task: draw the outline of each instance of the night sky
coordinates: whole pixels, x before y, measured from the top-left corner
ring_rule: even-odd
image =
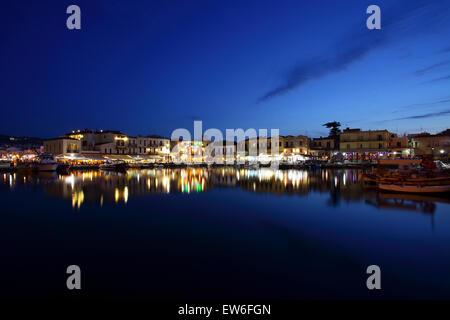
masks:
[[[1,1],[0,18],[0,103],[2,112],[0,134],[51,137],[62,135],[70,130],[87,128],[120,130],[131,135],[161,134],[168,137],[175,128],[186,128],[193,131],[193,120],[203,120],[203,128],[279,128],[282,134],[306,134],[313,137],[327,134],[327,129],[320,125],[335,120],[346,126],[367,129],[387,129],[401,134],[422,131],[439,132],[450,126],[450,0],[438,1],[387,1],[375,0],[343,1],[183,0],[177,1],[81,0],[27,1]],[[381,7],[382,30],[366,29],[366,7],[374,3]],[[66,25],[66,9],[71,3],[81,7],[81,30],[67,30]]]

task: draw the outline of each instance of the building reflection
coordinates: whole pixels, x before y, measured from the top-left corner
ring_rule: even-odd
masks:
[[[97,205],[102,206],[107,203],[120,203],[125,204],[134,197],[155,194],[183,193],[187,195],[210,191],[216,187],[229,188],[240,188],[246,191],[282,195],[293,195],[302,197],[312,193],[321,193],[328,194],[327,204],[331,206],[339,206],[341,202],[353,202],[358,201],[383,209],[397,209],[415,211],[430,214],[434,213],[436,206],[435,202],[450,202],[444,198],[432,198],[413,195],[379,193],[374,189],[367,189],[363,187],[362,178],[363,171],[354,169],[340,170],[274,170],[263,168],[257,170],[228,168],[165,169],[129,170],[125,173],[96,171],[74,172],[69,175],[59,175],[55,173],[42,173],[25,176],[13,173],[3,173],[0,187],[9,187],[12,191],[16,186],[31,187],[43,186],[46,195],[63,198],[71,202],[73,208],[79,209],[84,205]]]

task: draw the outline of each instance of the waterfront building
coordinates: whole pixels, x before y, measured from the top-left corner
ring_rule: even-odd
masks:
[[[97,130],[85,129],[83,130],[75,130],[66,134],[67,137],[73,138],[81,141],[81,148],[82,152],[95,152],[99,153],[104,151],[100,150],[99,146],[109,143],[114,142],[116,137],[122,135],[121,131],[109,130]]]
[[[117,137],[125,138],[126,136],[119,131],[111,130],[99,130],[85,129],[83,130],[75,130],[68,133],[64,136],[71,138],[79,140],[81,143],[81,152],[85,155],[113,154],[124,154],[123,144],[118,143]]]
[[[48,139],[44,141],[44,152],[49,154],[58,155],[62,155],[79,154],[81,150],[81,141],[77,139],[69,137],[60,137],[58,138]]]
[[[309,152],[310,146],[310,140],[307,136],[301,135],[294,136],[290,135],[286,136],[280,136],[278,141],[282,142],[283,150],[282,148],[283,154],[283,155],[287,156],[298,155],[307,155],[311,152]]]
[[[214,142],[205,140],[201,141],[184,140],[170,141],[171,150],[170,157],[173,162],[183,162],[187,163],[192,162],[196,163],[207,162],[215,162],[217,157],[221,157],[222,163],[225,163],[227,155],[234,160],[236,155],[236,143],[232,143],[228,145],[226,141],[218,141]],[[212,148],[212,150],[207,153],[208,148]]]
[[[263,160],[268,161],[276,159],[272,159],[272,146],[278,153],[278,160],[289,162],[295,162],[304,160],[306,155],[310,154],[310,142],[309,138],[303,135],[292,136],[292,135],[285,136],[269,137],[262,141],[261,142],[259,137],[255,137],[247,139],[238,143],[240,147],[237,151],[237,158],[239,159],[246,158],[246,160],[257,160],[259,161]],[[252,149],[256,151],[256,159],[254,159],[250,154]],[[278,145],[273,147],[274,139],[278,139]],[[239,151],[244,150],[246,151]]]
[[[389,151],[390,153],[394,158],[399,157],[405,158],[411,156],[411,151],[409,146],[408,137],[399,137],[395,134],[391,134],[389,142]]]
[[[94,148],[94,150],[102,154],[117,155],[128,155],[130,152],[129,146],[130,140],[128,136],[124,134],[120,133],[115,133],[111,141],[97,143]]]
[[[272,157],[272,147],[276,150],[279,155],[283,154],[284,146],[283,142],[278,135],[278,137],[271,138],[273,137],[264,137],[264,139],[260,139],[260,137],[254,137],[241,141],[237,143],[236,159],[239,161],[269,161]],[[275,139],[278,139],[278,145],[272,145],[275,143]]]
[[[159,136],[147,136],[145,137],[140,136],[136,137],[129,137],[130,141],[129,146],[129,154],[140,155],[159,155],[163,154],[168,156],[170,152],[170,140]]]
[[[305,136],[301,135],[295,136],[290,135],[288,136],[278,136],[278,153],[284,155],[307,155],[309,152],[309,138]],[[262,141],[259,144],[259,137],[250,138],[245,141],[245,150],[248,155],[250,148],[255,148],[258,150],[258,154],[262,153],[271,155],[272,149],[272,137],[266,138],[266,142]]]
[[[402,156],[404,157],[409,155],[409,149],[406,137],[400,138],[394,133],[392,133],[387,130],[371,130],[363,131],[360,129],[354,129],[346,128],[341,132],[340,137],[339,150],[346,155],[346,157],[354,160],[361,159],[366,159],[366,160],[375,158],[393,156]]]
[[[406,157],[429,154],[442,157],[448,155],[450,144],[450,137],[449,130],[433,135],[426,133],[412,134],[407,137],[401,137],[386,130],[367,130],[345,128],[338,139],[331,137],[321,137],[310,140],[306,135],[294,135],[271,137],[261,140],[256,137],[233,143],[227,146],[226,141],[214,147],[212,158],[221,153],[224,161],[227,155],[232,155],[232,160],[263,161],[279,160],[285,162],[294,162],[303,161],[309,155],[330,159],[338,150],[348,159],[355,160],[394,157]],[[78,154],[82,157],[95,158],[107,157],[108,159],[167,161],[193,162],[197,163],[213,160],[205,158],[206,147],[212,143],[211,141],[171,141],[164,137],[152,135],[146,136],[129,136],[119,131],[109,130],[96,130],[84,129],[70,132],[59,138],[44,140],[44,152],[56,155],[69,155]],[[277,151],[278,157],[274,159],[272,153],[272,146]],[[255,150],[254,154],[250,156],[250,150]],[[273,146],[275,138],[277,145]]]
[[[338,143],[337,143],[335,138],[331,137],[321,137],[319,138],[313,138],[311,142],[310,149],[310,151],[311,155],[315,156],[320,157],[330,158],[334,152],[338,149]]]
[[[175,162],[185,162],[183,163],[193,162],[198,163],[203,162],[204,158],[205,148],[209,142],[205,141],[181,140],[176,141],[170,141],[170,159]]]
[[[208,147],[210,147],[213,149],[210,152],[210,157],[205,157],[204,160],[208,162],[216,161],[216,158],[221,159],[223,164],[228,158],[228,161],[235,161],[236,157],[237,143],[232,141],[217,141],[215,142],[211,141],[207,141],[205,148],[205,153]]]
[[[123,156],[141,156],[141,158],[147,158],[157,160],[162,160],[167,161],[170,153],[170,140],[160,136],[150,135],[145,137],[141,136],[135,137],[129,136],[119,131],[111,130],[95,130],[86,129],[82,130],[77,130],[66,134],[66,136],[81,141],[81,149],[82,153],[91,155],[97,153],[97,154]]]
[[[415,156],[431,155],[436,158],[447,157],[449,153],[450,149],[450,128],[444,131],[437,134],[431,134],[426,132],[417,134],[412,134],[408,135],[409,145],[411,149],[411,153]]]

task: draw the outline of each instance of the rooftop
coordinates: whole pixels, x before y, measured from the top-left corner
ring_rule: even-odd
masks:
[[[53,138],[45,139],[44,141],[60,140],[70,140],[79,141],[78,139],[67,137],[56,137],[58,138]]]

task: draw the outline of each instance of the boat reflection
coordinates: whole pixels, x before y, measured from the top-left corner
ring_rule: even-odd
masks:
[[[401,194],[393,193],[378,193],[376,198],[372,201],[373,200],[367,200],[366,203],[370,204],[382,209],[384,208],[389,209],[393,208],[398,209],[412,211],[416,211],[424,213],[434,213],[436,206],[435,202],[450,203],[450,200],[443,198],[424,196],[413,194],[409,194],[399,193]]]
[[[397,210],[417,212],[431,216],[431,227],[434,231],[434,213],[436,209],[436,202],[446,203],[450,203],[450,200],[446,198],[428,196],[428,195],[423,196],[415,194],[395,193],[387,193],[379,192],[374,199],[367,199],[366,202],[368,204],[376,207],[380,209]]]
[[[318,170],[274,170],[263,168],[255,170],[249,169],[219,168],[192,168],[190,169],[163,169],[129,170],[125,173],[101,171],[73,172],[69,175],[59,175],[53,172],[43,172],[31,175],[21,175],[14,173],[3,173],[0,182],[1,187],[9,186],[12,191],[16,186],[31,187],[42,186],[46,195],[54,197],[61,197],[71,202],[73,208],[79,208],[84,204],[90,204],[102,206],[106,203],[127,203],[131,198],[144,195],[178,193],[191,194],[209,191],[217,187],[238,188],[251,192],[285,195],[305,196],[309,193],[325,193],[329,195],[327,204],[331,206],[338,206],[342,202],[352,202],[357,201],[364,202],[382,209],[394,209],[416,211],[427,213],[433,213],[436,207],[435,202],[450,202],[447,198],[423,197],[419,195],[377,193],[376,190],[364,188],[362,183],[363,171],[355,169],[339,170],[334,169]]]

